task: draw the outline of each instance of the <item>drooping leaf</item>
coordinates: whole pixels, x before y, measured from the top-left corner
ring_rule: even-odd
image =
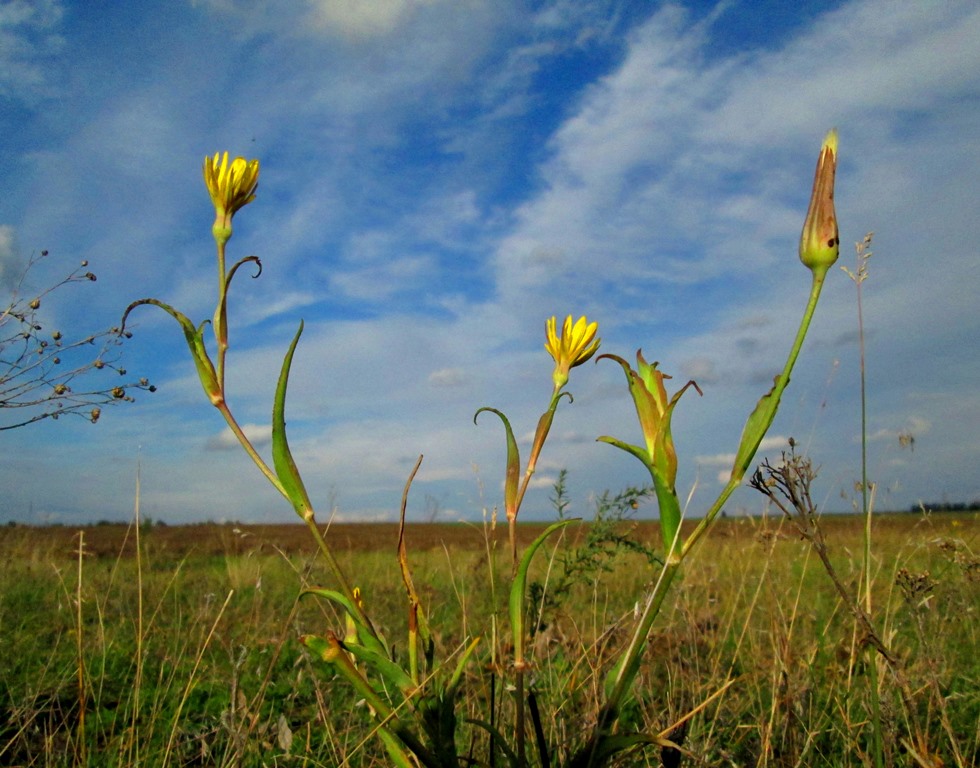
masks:
[[[152,298],[147,298],[132,303],[126,309],[121,322],[121,328],[125,329],[126,321],[131,311],[140,305],[150,305],[159,307],[173,317],[180,324],[202,385],[206,393],[213,404],[218,404],[223,397],[217,378],[216,372],[208,354],[204,340],[204,331],[207,321],[203,322],[196,328],[188,317],[168,304]]]
[[[512,520],[516,517],[517,509],[520,473],[520,458],[517,443],[510,424],[506,416],[500,410],[490,407],[481,407],[474,416],[474,424],[481,412],[488,411],[494,413],[500,418],[505,427],[507,444],[507,459],[505,479],[505,510],[508,520]]]

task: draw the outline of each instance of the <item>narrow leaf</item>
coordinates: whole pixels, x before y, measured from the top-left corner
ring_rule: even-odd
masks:
[[[565,520],[559,521],[551,525],[533,541],[525,551],[518,566],[511,588],[509,603],[510,615],[515,653],[515,661],[523,664],[524,630],[524,624],[523,619],[527,577],[530,564],[536,552],[549,536],[560,529],[573,522],[577,522],[579,518],[572,518]]]
[[[386,657],[391,657],[388,649],[384,642],[359,618],[362,614],[358,612],[352,601],[345,595],[339,592],[323,588],[310,588],[301,592],[301,597],[307,595],[314,595],[331,601],[341,606],[356,625],[358,641],[366,648],[373,652]]]
[[[494,413],[500,418],[505,427],[507,444],[507,460],[505,480],[505,510],[508,520],[514,520],[517,514],[518,494],[518,487],[520,476],[520,460],[518,446],[508,419],[501,411],[490,407],[483,407],[478,410],[474,416],[474,423],[481,412],[488,411]]]
[[[272,419],[272,454],[276,473],[297,513],[306,521],[313,513],[313,508],[299,472],[292,457],[286,436],[284,411],[289,372],[294,352],[304,326],[301,320],[298,330],[291,343],[284,360],[276,391]]]
[[[732,479],[741,480],[753,459],[763,438],[771,425],[776,413],[779,403],[779,396],[782,392],[777,393],[778,383],[778,378],[771,390],[761,398],[747,420],[742,434],[732,471]]]

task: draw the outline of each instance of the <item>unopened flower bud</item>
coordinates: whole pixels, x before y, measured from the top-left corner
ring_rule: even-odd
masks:
[[[837,260],[839,253],[839,235],[834,203],[834,189],[837,158],[838,135],[835,128],[829,132],[825,138],[816,169],[810,204],[801,237],[799,252],[800,258],[804,265],[816,273],[824,274]]]

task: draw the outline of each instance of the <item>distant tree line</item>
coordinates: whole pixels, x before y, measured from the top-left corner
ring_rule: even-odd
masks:
[[[971,502],[944,502],[930,503],[922,502],[912,505],[909,509],[910,512],[917,513],[924,510],[930,512],[965,512],[969,511],[980,510],[980,500],[975,500]]]

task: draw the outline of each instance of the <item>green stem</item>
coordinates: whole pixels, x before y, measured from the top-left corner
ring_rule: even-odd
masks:
[[[782,394],[789,382],[790,376],[808,331],[827,273],[827,268],[814,268],[812,272],[813,276],[809,298],[797,333],[782,372],[777,378],[769,395],[763,399],[764,409],[755,423],[750,426],[755,431],[746,435],[742,440],[750,440],[751,449],[743,455],[741,464],[734,469],[730,480],[694,530],[681,546],[680,541],[663,544],[671,547],[659,580],[649,597],[640,621],[620,664],[612,692],[608,695],[598,729],[608,728],[616,719],[623,701],[639,669],[640,656],[653,623],[660,611],[669,588],[684,559],[709,528],[727,500],[739,485],[763,438],[774,420]],[[749,423],[757,415],[753,413]]]
[[[218,301],[215,313],[213,324],[217,345],[217,378],[220,389],[224,392],[225,376],[225,358],[229,345],[227,329],[227,285],[228,281],[225,264],[225,254],[226,240],[216,239],[217,245],[218,277]]]
[[[515,678],[516,718],[515,726],[516,732],[515,737],[518,760],[518,765],[522,767],[526,766],[525,723],[524,689],[525,677],[525,671],[523,666],[516,670]]]
[[[600,715],[596,728],[597,734],[608,730],[618,718],[622,704],[639,670],[641,654],[654,621],[659,614],[668,591],[680,567],[682,560],[669,556],[658,581],[648,598],[640,621],[620,664],[616,680]]]
[[[354,597],[353,591],[348,582],[338,562],[326,542],[319,528],[311,509],[310,514],[303,518],[335,578],[346,596],[351,600],[360,620],[377,636],[375,628],[367,615]]]
[[[343,592],[351,601],[359,614],[358,618],[373,631],[375,631],[373,624],[354,599],[353,591],[340,566],[319,529],[314,515],[312,511],[303,517],[319,549]],[[222,401],[216,405],[234,434],[245,451],[266,478],[287,501],[291,501],[288,493],[277,476],[257,452],[229,409],[222,390]]]
[[[824,284],[827,268],[814,268],[812,272],[812,280],[809,298],[787,360],[770,393],[764,400],[765,410],[756,428],[751,451],[745,454],[740,464],[734,468],[732,476],[727,484],[698,525],[685,542],[681,552],[681,558],[685,557],[710,526],[730,496],[739,485],[774,419],[780,403],[781,395],[789,383],[791,374],[807,333]]]
[[[276,475],[254,448],[231,412],[224,397],[224,389],[222,384],[222,400],[216,406],[243,448],[269,482],[288,500],[290,500],[287,492]],[[222,364],[219,357],[219,366]]]

